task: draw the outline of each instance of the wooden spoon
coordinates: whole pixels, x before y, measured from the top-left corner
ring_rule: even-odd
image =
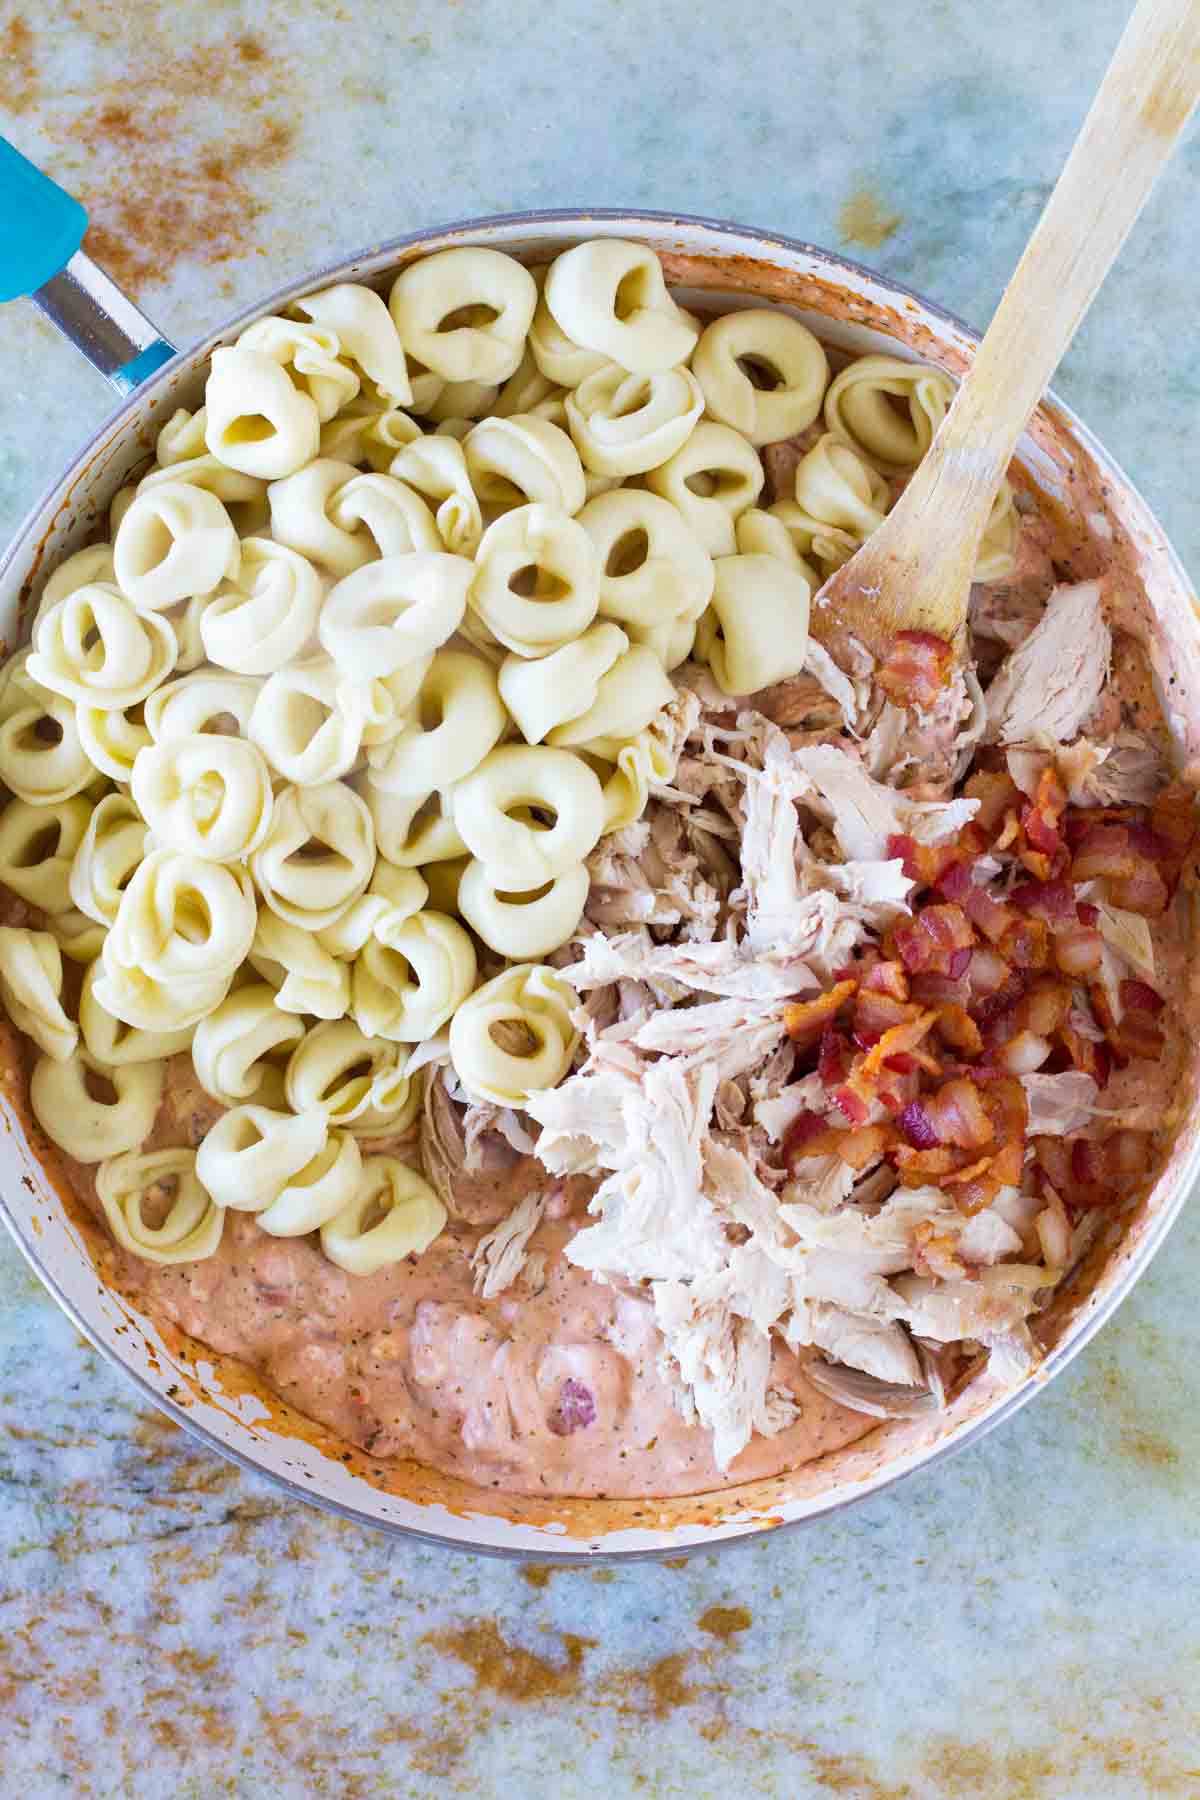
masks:
[[[811,627],[835,655],[856,638],[883,664],[900,630],[932,633],[961,647],[973,567],[995,495],[1024,427],[1177,142],[1200,93],[1200,0],[1140,0],[1052,194],[933,444],[884,522],[845,565],[827,580],[813,601]]]

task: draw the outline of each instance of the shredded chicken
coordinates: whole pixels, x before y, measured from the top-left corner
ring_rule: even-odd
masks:
[[[1056,589],[1037,625],[1007,659],[987,692],[988,737],[1008,745],[1041,738],[1066,743],[1076,736],[1099,699],[1107,676],[1111,655],[1111,633],[1102,613],[1100,582],[1091,581]]]

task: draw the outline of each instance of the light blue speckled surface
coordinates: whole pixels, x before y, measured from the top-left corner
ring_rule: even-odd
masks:
[[[144,1412],[0,1245],[0,1556],[0,1792],[7,1797],[371,1797],[778,1796],[780,1800],[1171,1800],[1200,1795],[1200,1555],[1197,1546],[1200,1225],[1190,1216],[1120,1315],[1054,1390],[963,1458],[825,1525],[677,1566],[541,1572],[390,1543],[289,1505]],[[846,248],[979,322],[986,319],[1059,165],[1127,11],[1125,0],[1013,0],[1002,10],[962,0],[734,8],[711,1],[343,0],[343,4],[58,4],[0,11],[2,129],[90,203],[101,255],[177,342],[186,342],[264,288],[369,240],[451,217],[556,203],[630,204],[724,215]],[[1148,493],[1190,567],[1200,567],[1200,512],[1194,507],[1196,178],[1200,147],[1193,136],[1140,225],[1062,372],[1059,387]],[[23,306],[0,314],[0,533],[6,533],[110,405],[107,388]],[[847,242],[841,226],[872,215],[900,222],[877,247]]]

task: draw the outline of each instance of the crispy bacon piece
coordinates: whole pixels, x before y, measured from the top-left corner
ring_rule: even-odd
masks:
[[[1067,925],[1055,932],[1053,942],[1054,961],[1059,970],[1076,979],[1083,978],[1095,973],[1101,966],[1103,947],[1103,936],[1093,925]]]
[[[989,1143],[995,1135],[995,1128],[981,1098],[980,1090],[969,1078],[957,1077],[944,1083],[924,1101],[926,1115],[933,1128],[937,1142],[976,1151]]]
[[[887,855],[890,860],[901,860],[905,875],[920,886],[933,886],[947,866],[958,854],[953,845],[924,845],[909,835],[893,834],[887,838]]]
[[[1007,772],[975,770],[962,788],[964,797],[979,799],[980,807],[969,827],[987,834],[989,839],[995,837],[1003,827],[1007,816],[1018,812],[1023,800],[1022,794]]]
[[[890,651],[877,675],[878,686],[898,705],[928,708],[933,705],[949,677],[953,654],[952,646],[946,639],[926,631],[902,631],[897,633]]]
[[[899,960],[881,960],[873,965],[861,978],[860,986],[863,991],[881,993],[903,1002],[909,999],[909,981],[903,965]]]
[[[827,1023],[832,1021],[841,1007],[857,991],[858,983],[854,978],[837,982],[831,989],[812,1000],[789,1003],[785,1008],[784,1015],[785,1026],[790,1037],[801,1047],[810,1047],[819,1041]]]
[[[972,881],[961,902],[964,912],[970,921],[993,943],[998,943],[1010,928],[1014,920],[1014,914],[1007,904],[997,901],[980,886]]]
[[[823,1083],[830,1088],[846,1080],[849,1069],[852,1051],[848,1040],[830,1022],[825,1025],[820,1042],[818,1073]]]
[[[1046,968],[1050,961],[1051,953],[1049,928],[1041,918],[1027,917],[1018,920],[1005,931],[998,944],[999,953],[1015,968],[1024,971],[1038,971]]]
[[[945,1042],[968,1058],[980,1055],[983,1049],[983,1041],[978,1025],[970,1016],[963,1005],[951,1003],[939,1006],[937,1010],[937,1031]]]
[[[920,1015],[921,1008],[893,998],[887,994],[860,990],[854,1002],[852,1030],[855,1042],[863,1049],[868,1049],[879,1041],[886,1032]]]

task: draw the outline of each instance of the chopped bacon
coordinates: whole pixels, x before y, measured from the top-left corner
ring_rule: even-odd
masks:
[[[983,1049],[983,1040],[978,1026],[962,1004],[948,1003],[937,1008],[937,1029],[943,1040],[967,1057],[979,1056]]]
[[[798,1044],[809,1047],[819,1042],[826,1024],[832,1020],[845,1002],[857,991],[858,983],[853,978],[837,982],[832,989],[812,1000],[789,1003],[785,1008],[784,1016],[785,1027],[790,1037]]]
[[[907,1001],[909,997],[909,983],[903,964],[896,960],[881,960],[873,965],[861,978],[861,990],[886,994],[899,1001]]]
[[[941,1141],[939,1134],[929,1114],[927,1106],[915,1098],[900,1114],[897,1123],[909,1145],[918,1150],[927,1150],[939,1145]]]
[[[1042,1036],[1049,1036],[1058,1031],[1069,1015],[1072,999],[1071,990],[1063,983],[1048,976],[1038,979],[1016,1005],[1013,1010],[1015,1019],[1019,1027]]]
[[[969,984],[965,976],[956,977],[932,971],[927,971],[913,976],[911,987],[913,1001],[923,1006],[966,1005],[970,997]]]
[[[949,862],[958,854],[952,845],[925,845],[908,835],[892,834],[887,839],[887,855],[890,860],[901,860],[904,874],[912,881],[923,886],[933,885],[939,878]]]
[[[1098,881],[1111,902],[1147,914],[1162,910],[1196,848],[1192,796],[1182,791],[1155,807],[1068,809],[1064,785],[1051,764],[1041,775],[1032,801],[1024,798],[1006,772],[976,770],[965,791],[980,802],[977,816],[950,843],[928,847],[907,836],[890,837],[887,850],[921,891],[911,914],[840,970],[828,993],[788,1005],[784,1016],[793,1043],[817,1057],[817,1074],[841,1119],[836,1127],[819,1113],[803,1113],[786,1135],[782,1153],[788,1169],[807,1158],[834,1155],[858,1172],[885,1159],[905,1187],[939,1183],[965,1215],[990,1205],[1003,1188],[1025,1186],[1029,1111],[1022,1080],[1034,1071],[1082,1070],[1103,1089],[1114,1066],[1162,1054],[1164,997],[1148,982],[1124,979],[1118,999],[1097,980],[1104,960],[1099,908],[1077,896],[1080,881]],[[1115,1132],[1102,1142],[1090,1133],[1037,1140],[1034,1180],[1045,1201],[1044,1220],[1065,1262],[1072,1211],[1110,1203],[1151,1165],[1145,1134]],[[996,881],[977,880],[979,858],[1004,849],[1028,872],[1006,894]],[[1091,1009],[1075,994],[1086,984]],[[1200,886],[1200,872],[1189,868],[1190,885]]]
[[[853,1018],[853,1034],[855,1042],[863,1049],[868,1049],[880,1040],[887,1031],[919,1015],[921,1009],[883,993],[860,991],[854,1003]]]
[[[1007,815],[1016,811],[1023,800],[1020,791],[1007,773],[979,770],[971,774],[963,789],[963,796],[980,800],[980,805],[972,824],[978,829],[992,836],[999,832]]]
[[[943,1084],[924,1100],[926,1114],[936,1135],[937,1142],[967,1149],[978,1149],[989,1143],[995,1135],[994,1126],[984,1106],[978,1087],[969,1078],[957,1077]]]
[[[1078,915],[1074,891],[1068,882],[1062,879],[1051,881],[1027,881],[1013,888],[1008,897],[1010,904],[1022,912],[1033,915],[1044,921],[1074,920]]]
[[[1157,1015],[1162,1009],[1165,1003],[1164,998],[1152,987],[1143,981],[1132,979],[1121,980],[1119,991],[1120,999],[1123,1007]]]
[[[1024,971],[1037,971],[1046,968],[1050,960],[1050,934],[1046,923],[1041,918],[1027,917],[1019,920],[1006,930],[998,945],[1000,952],[1013,967]]]
[[[890,651],[877,675],[878,686],[898,705],[927,708],[933,705],[949,678],[953,654],[952,645],[944,638],[926,631],[902,631],[897,633]]]
[[[850,1065],[851,1047],[844,1035],[836,1030],[831,1021],[825,1025],[821,1038],[818,1065],[818,1073],[822,1082],[830,1089],[846,1079]]]
[[[1091,924],[1068,925],[1055,933],[1053,945],[1054,962],[1062,972],[1076,978],[1093,974],[1101,965],[1103,946],[1103,935]]]
[[[1006,903],[996,901],[979,885],[972,883],[968,892],[963,896],[962,903],[963,910],[972,923],[993,943],[998,943],[1012,924],[1015,915]]]

